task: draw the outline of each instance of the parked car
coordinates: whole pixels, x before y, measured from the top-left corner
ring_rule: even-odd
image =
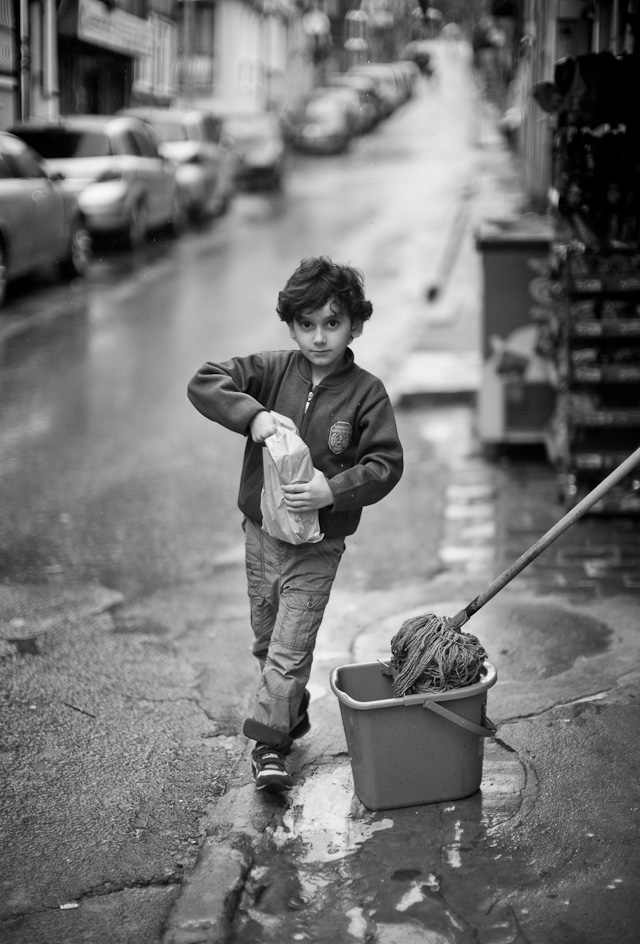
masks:
[[[427,78],[431,78],[435,72],[430,42],[423,40],[413,40],[408,43],[402,51],[401,55],[403,60],[413,61],[418,67],[422,75]]]
[[[376,89],[375,83],[368,77],[357,75],[350,75],[346,73],[332,73],[328,78],[329,87],[348,88],[354,90],[358,96],[364,133],[370,131],[384,115],[384,106]]]
[[[186,200],[189,216],[194,220],[200,221],[207,217],[225,212],[235,190],[235,178],[237,170],[237,156],[229,145],[223,123],[223,117],[202,109],[183,109],[141,108],[121,110],[119,114],[131,115],[147,122],[155,131],[161,141],[159,152],[177,163],[177,178]]]
[[[130,247],[142,246],[151,230],[169,226],[176,233],[182,229],[186,220],[185,200],[177,180],[177,164],[159,153],[159,141],[149,126],[139,119],[131,116],[100,116],[92,115],[65,118],[49,123],[33,121],[15,125],[10,130],[41,154],[50,172],[63,174],[65,187],[76,196],[92,235],[125,233]]]
[[[301,151],[322,154],[332,154],[341,153],[347,150],[353,138],[353,134],[349,112],[344,103],[335,97],[323,96],[304,100],[288,106],[284,109],[281,121],[284,135],[294,148]]]
[[[353,66],[348,70],[347,74],[365,76],[375,82],[378,94],[385,105],[386,117],[393,113],[406,99],[406,88],[399,73],[388,63],[364,63]]]
[[[239,185],[259,189],[278,189],[282,184],[288,161],[287,148],[278,121],[273,114],[265,112],[246,112],[233,113],[227,117],[226,132],[232,139],[239,153],[239,159],[236,179]]]
[[[408,97],[414,97],[418,88],[421,76],[421,70],[417,63],[409,58],[396,60],[393,64],[396,69],[401,75],[407,89],[407,93]]]
[[[90,261],[90,240],[83,215],[74,196],[64,190],[58,174],[47,170],[40,156],[18,138],[6,132],[0,132],[0,305],[4,299],[8,281],[43,266],[56,263],[64,274],[84,276]]]
[[[358,136],[364,133],[367,129],[366,120],[368,116],[363,114],[358,93],[354,88],[331,86],[320,86],[311,92],[309,98],[311,99],[334,98],[343,103],[348,115],[350,127],[353,135]]]

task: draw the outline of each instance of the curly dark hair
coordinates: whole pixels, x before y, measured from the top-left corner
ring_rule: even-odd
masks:
[[[362,273],[352,266],[334,263],[327,255],[303,259],[278,296],[277,311],[281,320],[290,324],[305,313],[318,310],[331,300],[337,304],[342,312],[349,315],[353,324],[362,324],[371,317],[373,309],[371,302],[364,297],[364,281]]]

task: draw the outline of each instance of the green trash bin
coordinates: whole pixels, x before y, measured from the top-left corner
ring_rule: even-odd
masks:
[[[497,680],[497,671],[491,663],[485,662],[479,683],[441,693],[394,696],[390,669],[379,662],[346,665],[333,669],[330,678],[331,687],[338,699],[352,768],[355,791],[362,803],[371,810],[384,810],[458,799],[471,795],[479,789],[481,783],[485,738],[495,735],[497,729],[486,716],[487,691]]]

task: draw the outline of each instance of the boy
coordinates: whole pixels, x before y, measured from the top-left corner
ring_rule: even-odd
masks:
[[[260,664],[261,676],[252,717],[244,721],[243,734],[257,743],[251,754],[253,778],[257,789],[277,794],[293,786],[284,760],[293,743],[309,731],[307,682],[309,678],[316,638],[347,537],[356,531],[363,506],[375,503],[391,491],[402,475],[403,459],[391,403],[380,380],[357,366],[348,345],[362,333],[363,323],[371,317],[372,305],[364,296],[363,277],[357,269],[321,257],[304,259],[278,296],[277,311],[299,350],[265,352],[218,363],[206,363],[189,383],[188,396],[196,408],[208,418],[247,437],[238,500],[244,519],[248,590],[254,640],[252,650]],[[293,419],[311,454],[315,473],[309,482],[284,486],[285,504],[290,511],[318,511],[322,541],[294,546],[271,537],[261,529],[260,497],[263,485],[263,443],[276,429],[271,410]]]

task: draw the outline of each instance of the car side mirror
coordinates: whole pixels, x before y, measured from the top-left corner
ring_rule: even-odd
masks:
[[[52,182],[60,182],[66,180],[65,174],[59,170],[51,171],[47,173],[48,179]]]

